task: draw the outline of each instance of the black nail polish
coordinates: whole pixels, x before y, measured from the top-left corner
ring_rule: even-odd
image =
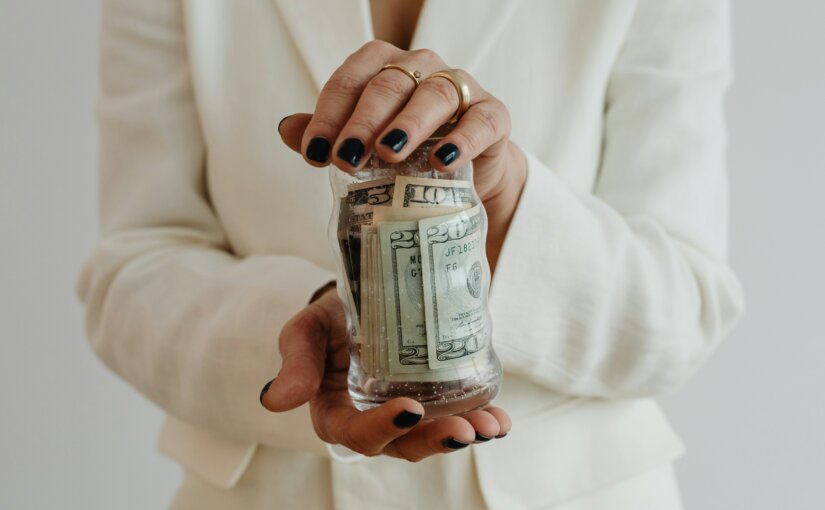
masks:
[[[457,441],[453,438],[449,438],[442,441],[442,445],[447,448],[455,450],[461,449],[469,446],[469,443],[465,443]]]
[[[277,128],[277,129],[280,134],[280,129],[283,122],[292,116],[293,115],[289,115],[284,117],[279,121]]]
[[[264,396],[267,392],[274,381],[274,379],[265,384],[260,393],[259,399],[262,405],[264,405],[262,401]]]
[[[507,433],[506,433],[499,435],[495,436],[496,439],[505,438],[503,437],[507,436]]]
[[[380,142],[381,144],[389,147],[396,153],[400,152],[407,143],[408,141],[408,136],[405,131],[396,128],[392,130],[383,137]]]
[[[400,413],[394,418],[393,422],[396,427],[404,429],[413,427],[422,419],[422,415],[414,413],[405,410]]]
[[[329,141],[322,137],[314,137],[309,143],[307,147],[306,154],[307,158],[318,163],[325,163],[328,159],[331,146]]]
[[[348,138],[341,145],[337,153],[338,157],[345,161],[350,165],[357,168],[364,150],[364,145],[362,141],[355,138]]]
[[[456,145],[451,143],[443,144],[439,149],[436,150],[435,155],[444,165],[448,165],[457,159],[460,155],[460,151]]]
[[[490,437],[484,436],[476,432],[475,439],[476,441],[481,442],[485,442],[489,441],[494,437]]]

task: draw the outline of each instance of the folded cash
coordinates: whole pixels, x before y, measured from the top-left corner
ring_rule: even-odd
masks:
[[[351,184],[341,202],[342,212],[338,227],[338,237],[348,281],[348,304],[354,324],[362,369],[371,377],[388,380],[435,381],[460,379],[473,374],[479,361],[478,355],[489,343],[490,330],[483,301],[485,285],[489,280],[489,272],[484,255],[484,224],[486,218],[473,190],[472,183],[467,181],[397,176],[371,181]]]
[[[489,334],[483,301],[483,284],[489,278],[487,265],[484,258],[483,217],[480,203],[466,212],[425,219],[419,222],[421,252],[422,283],[424,292],[425,317],[429,352],[429,366],[434,369],[451,366],[482,349]]]

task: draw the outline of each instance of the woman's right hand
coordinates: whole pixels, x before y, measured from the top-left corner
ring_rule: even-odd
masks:
[[[356,173],[367,165],[373,151],[384,161],[391,163],[403,161],[422,143],[455,115],[463,100],[449,79],[429,77],[433,73],[451,69],[438,54],[430,50],[405,51],[382,41],[370,41],[347,58],[324,85],[313,114],[296,113],[285,118],[278,124],[278,132],[287,146],[304,157],[309,165],[324,167],[332,163],[345,172]],[[436,171],[450,173],[472,161],[474,186],[485,207],[488,224],[486,252],[491,271],[495,272],[497,261],[527,178],[527,161],[524,154],[509,138],[511,126],[510,114],[505,104],[483,88],[472,75],[462,70],[451,70],[467,87],[470,96],[467,108],[452,130],[432,147],[428,162]],[[385,65],[394,65],[413,73],[418,71],[424,79],[412,78],[398,69],[386,69]]]
[[[330,289],[290,320],[281,331],[279,346],[283,361],[279,375],[265,386],[261,394],[261,403],[269,410],[275,412],[289,411],[309,401],[312,422],[319,438],[328,443],[340,444],[366,456],[387,455],[415,462],[435,454],[455,451],[475,442],[482,442],[505,435],[511,428],[510,418],[501,408],[493,407],[468,412],[461,415],[427,419],[422,404],[410,398],[396,398],[368,411],[358,411],[349,396],[347,382],[349,358],[345,312],[334,290]]]

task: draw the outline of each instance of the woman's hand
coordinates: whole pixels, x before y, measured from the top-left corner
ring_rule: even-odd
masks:
[[[309,402],[312,421],[317,435],[325,442],[343,445],[368,457],[382,454],[413,461],[417,461],[438,453],[449,453],[475,442],[482,442],[506,434],[512,425],[508,416],[502,409],[494,407],[468,412],[462,415],[431,419],[424,418],[424,407],[411,398],[396,398],[368,411],[358,411],[353,405],[348,392],[347,375],[349,364],[346,323],[344,310],[335,292],[331,290],[324,293],[287,323],[281,331],[279,346],[283,361],[280,373],[261,393],[261,403],[272,412],[287,411]]]
[[[445,78],[425,78],[432,73],[449,68],[437,54],[429,50],[405,51],[383,41],[371,41],[350,56],[333,74],[321,92],[314,114],[295,114],[281,121],[279,132],[287,145],[304,156],[309,165],[322,166],[332,163],[348,173],[363,168],[373,148],[384,161],[400,162],[442,125],[451,120],[459,105],[459,96],[453,84]],[[433,167],[446,173],[459,168],[469,161],[473,161],[475,186],[488,214],[488,233],[487,254],[491,269],[495,268],[499,252],[526,178],[526,161],[519,149],[509,141],[510,117],[505,105],[487,92],[466,72],[457,70],[470,87],[470,106],[452,131],[432,149],[429,160]],[[381,70],[385,64],[395,64],[411,71],[419,71],[424,79],[417,88],[411,76],[397,69]]]

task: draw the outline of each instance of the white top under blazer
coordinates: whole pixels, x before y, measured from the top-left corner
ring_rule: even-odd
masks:
[[[726,335],[743,311],[742,289],[726,263],[727,187],[722,97],[730,81],[728,2],[720,0],[426,0],[411,47],[433,49],[452,67],[465,69],[510,108],[513,140],[528,156],[528,178],[500,257],[490,293],[494,346],[505,367],[504,385],[496,404],[510,411],[514,425],[509,437],[469,448],[463,464],[438,456],[425,461],[433,469],[471,470],[489,508],[544,508],[673,461],[684,449],[652,398],[685,383]],[[237,483],[258,450],[317,456],[329,460],[331,490],[338,508],[363,508],[368,483],[404,477],[410,463],[362,458],[345,463],[314,435],[306,406],[284,414],[269,413],[257,402],[260,389],[280,368],[277,340],[281,326],[305,305],[314,291],[335,277],[335,263],[326,233],[332,202],[327,171],[310,167],[280,142],[275,126],[286,114],[312,111],[321,86],[345,57],[373,37],[369,0],[104,0],[101,37],[100,152],[102,237],[82,270],[77,289],[87,308],[87,329],[92,346],[105,364],[168,413],[160,448],[209,483],[228,489]],[[417,487],[427,494],[462,488]]]

